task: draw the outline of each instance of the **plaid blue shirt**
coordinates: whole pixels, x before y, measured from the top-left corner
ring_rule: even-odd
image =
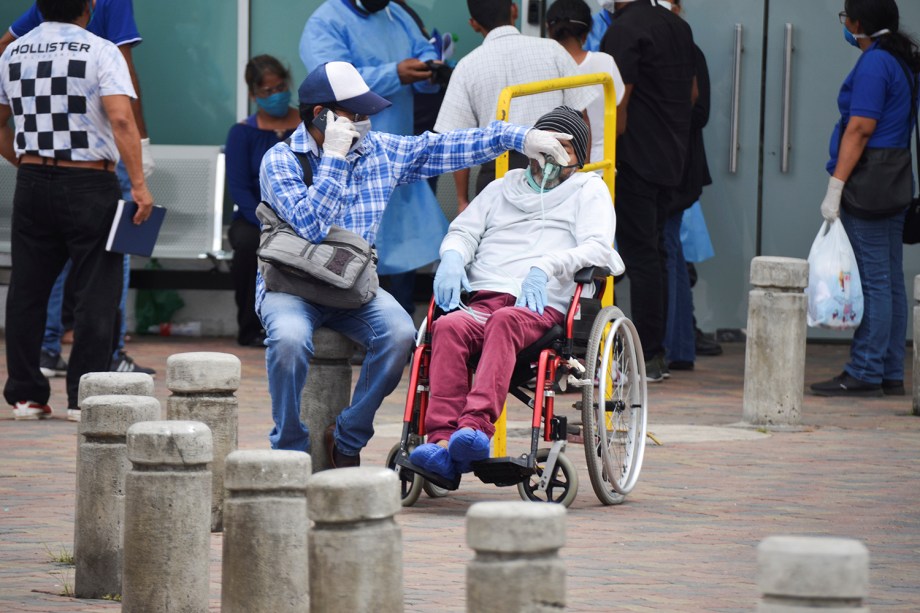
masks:
[[[343,159],[320,155],[316,142],[301,123],[292,136],[290,147],[284,143],[277,144],[264,155],[260,171],[261,198],[300,235],[312,242],[321,242],[333,224],[355,232],[373,245],[386,205],[395,187],[487,162],[509,149],[522,150],[528,127],[495,121],[485,128],[452,131],[442,134],[427,133],[417,136],[402,136],[370,131],[361,146]],[[302,166],[292,151],[306,153],[313,172],[313,184],[308,187],[304,184]],[[265,291],[264,281],[260,273],[257,279],[256,310],[260,310]]]

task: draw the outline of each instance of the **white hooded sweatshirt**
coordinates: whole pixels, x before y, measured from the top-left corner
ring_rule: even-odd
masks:
[[[489,184],[451,224],[440,248],[441,255],[450,250],[459,252],[467,266],[468,277],[473,290],[488,290],[520,296],[522,282],[533,266],[547,274],[547,304],[564,314],[575,289],[574,274],[585,266],[606,266],[615,274],[621,274],[626,268],[613,247],[616,225],[616,218],[608,187],[595,173],[577,173],[541,196],[527,182],[525,169],[510,170],[504,177]]]

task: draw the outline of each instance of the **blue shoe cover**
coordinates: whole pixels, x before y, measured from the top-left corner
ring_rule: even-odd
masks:
[[[409,459],[411,463],[420,468],[444,477],[448,480],[452,480],[456,478],[457,474],[457,470],[453,462],[447,449],[431,442],[417,446],[410,454]]]
[[[490,439],[485,433],[469,428],[462,428],[454,433],[450,438],[448,448],[450,456],[461,472],[470,472],[472,462],[488,459],[490,450]]]

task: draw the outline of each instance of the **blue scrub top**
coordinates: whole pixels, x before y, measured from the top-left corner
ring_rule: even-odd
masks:
[[[584,46],[584,50],[597,52],[600,51],[600,44],[605,34],[611,23],[611,15],[607,10],[603,9],[593,15],[591,27]]]
[[[414,57],[424,61],[437,58],[435,49],[423,36],[411,16],[397,4],[391,2],[386,9],[367,15],[354,8],[348,0],[326,0],[307,21],[300,43],[300,56],[308,72],[323,63],[331,61],[347,61],[355,66],[371,90],[390,101],[392,106],[371,117],[372,130],[402,135],[413,135],[413,91],[436,93],[439,87],[426,82],[407,85],[400,83],[396,67],[399,62]],[[412,270],[438,259],[439,244],[446,233],[448,223],[427,181],[397,187],[386,208],[377,234],[378,270],[379,274],[393,274]]]
[[[836,167],[840,138],[851,117],[856,116],[877,120],[877,126],[866,146],[870,148],[908,148],[916,110],[911,112],[911,87],[901,63],[893,55],[881,49],[876,40],[870,48],[861,54],[856,64],[843,83],[838,96],[838,106],[841,117],[835,127],[830,140],[829,150],[830,158],[827,164],[828,173],[832,175]]]

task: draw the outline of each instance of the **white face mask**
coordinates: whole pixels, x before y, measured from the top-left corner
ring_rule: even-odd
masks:
[[[353,126],[360,135],[354,145],[350,148],[349,152],[353,151],[360,146],[371,128],[371,119],[367,119],[362,121],[353,122]]]

